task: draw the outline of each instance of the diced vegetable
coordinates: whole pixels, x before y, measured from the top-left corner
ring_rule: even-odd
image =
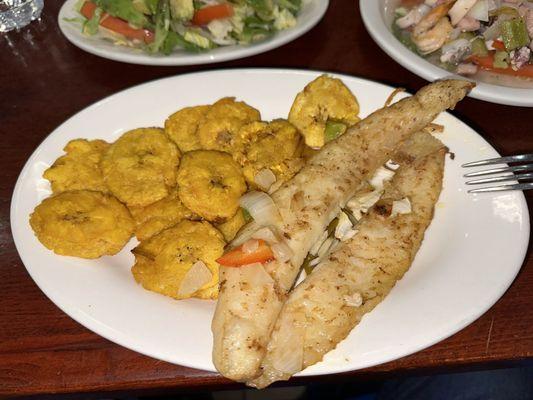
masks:
[[[234,15],[234,11],[232,5],[228,3],[222,3],[217,5],[207,6],[202,8],[196,11],[192,19],[193,24],[198,25],[205,25],[211,21],[216,19],[229,18]]]
[[[324,130],[325,141],[326,143],[337,138],[345,132],[347,128],[346,124],[339,122],[328,120],[326,123],[325,132]]]
[[[484,40],[480,38],[475,38],[471,43],[471,51],[472,55],[482,57],[484,57],[488,55],[488,50],[487,48]]]
[[[493,67],[496,68],[500,68],[504,69],[508,67],[508,63],[509,57],[508,53],[504,51],[496,51],[494,55]]]
[[[509,51],[525,46],[529,44],[529,38],[525,22],[523,18],[515,18],[515,19],[503,21],[500,25],[501,34],[506,50]]]
[[[193,52],[202,52],[206,50],[206,49],[198,46],[192,43],[187,41],[179,34],[175,32],[170,31],[165,39],[162,46],[160,50],[161,50],[163,54],[169,54],[177,47],[182,48],[188,51]]]
[[[510,67],[504,68],[498,68],[494,67],[494,54],[490,54],[485,57],[481,57],[471,56],[469,60],[477,65],[482,69],[502,74],[523,77],[533,78],[533,65],[529,64],[524,66],[520,69],[516,70]]]
[[[151,43],[154,39],[154,35],[151,31],[144,29],[137,29],[130,26],[127,22],[115,17],[109,15],[104,12],[99,20],[99,24],[103,27],[120,34],[129,39],[135,39],[143,41],[146,43]],[[91,1],[86,1],[83,5],[80,11],[84,17],[90,20],[92,19],[98,7]]]
[[[203,49],[209,49],[213,47],[214,47],[213,43],[206,37],[201,34],[200,32],[196,32],[195,30],[190,29],[185,32],[184,36],[184,40],[197,46]]]
[[[252,252],[244,252],[243,249],[244,244],[236,248],[231,250],[218,259],[217,262],[221,265],[232,267],[237,267],[249,264],[258,263],[264,263],[273,260],[274,255],[270,247],[262,240],[258,240],[258,247]]]

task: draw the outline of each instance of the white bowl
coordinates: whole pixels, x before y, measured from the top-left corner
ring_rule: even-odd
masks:
[[[389,29],[391,21],[390,12],[387,8],[389,1],[385,0],[360,0],[360,9],[363,21],[368,32],[379,46],[391,57],[407,69],[421,77],[429,81],[450,77],[451,73],[443,69],[432,64],[408,49],[399,41],[394,36]],[[477,86],[470,94],[471,97],[495,103],[517,106],[533,107],[533,89],[522,89],[486,83],[477,81]]]

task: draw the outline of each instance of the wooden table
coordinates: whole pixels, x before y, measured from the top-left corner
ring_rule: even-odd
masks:
[[[60,33],[56,19],[61,1],[47,0],[42,19],[22,31],[0,36],[0,91],[0,168],[3,178],[0,182],[0,396],[64,393],[103,392],[151,393],[189,388],[228,387],[233,384],[216,374],[177,366],[146,357],[109,342],[79,325],[53,305],[30,279],[15,249],[9,228],[9,207],[14,184],[26,160],[42,140],[63,121],[81,109],[110,94],[142,82],[192,71],[226,67],[283,67],[306,68],[345,73],[415,90],[424,85],[424,81],[401,67],[379,49],[364,29],[355,0],[333,0],[323,21],[305,36],[276,50],[238,61],[195,67],[153,67],[132,65],[111,61],[88,54],[70,44]],[[356,381],[406,374],[502,366],[533,358],[533,261],[529,251],[522,271],[504,297],[484,316],[456,335],[426,350],[405,358],[362,371],[320,378]],[[503,106],[466,98],[453,113],[478,131],[504,155],[533,150],[533,109]],[[309,383],[309,378],[298,378],[291,383]],[[527,192],[528,204],[533,199],[532,192]]]

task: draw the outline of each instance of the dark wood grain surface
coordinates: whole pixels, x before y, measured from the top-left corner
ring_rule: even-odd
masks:
[[[88,392],[145,392],[204,387],[229,387],[230,383],[216,374],[173,365],[143,356],[112,343],[83,328],[53,305],[31,280],[16,251],[10,231],[9,212],[12,191],[21,168],[39,143],[66,118],[105,96],[142,82],[192,71],[233,67],[282,67],[305,68],[345,73],[415,90],[424,85],[424,81],[401,67],[380,50],[365,31],[355,0],[333,0],[323,21],[306,35],[278,49],[246,59],[214,65],[186,67],[155,67],[124,64],[93,56],[71,45],[60,33],[56,19],[62,1],[47,0],[41,21],[34,23],[22,31],[0,35],[0,169],[2,176],[0,183],[0,396]],[[533,357],[533,261],[530,252],[517,279],[501,300],[476,322],[450,338],[414,355],[366,370],[320,378],[356,381],[394,375],[501,366],[522,362]],[[533,109],[496,105],[469,98],[460,103],[453,113],[473,127],[504,155],[533,150]],[[299,378],[292,381],[299,384],[309,382],[309,378]],[[528,203],[533,198],[527,193]]]

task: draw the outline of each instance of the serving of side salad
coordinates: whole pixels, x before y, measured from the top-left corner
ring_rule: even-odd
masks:
[[[432,62],[452,72],[462,75],[473,75],[483,72],[517,77],[521,80],[529,82],[533,80],[533,0],[400,0],[395,9],[395,16],[392,28],[394,35],[407,47]]]
[[[99,34],[117,44],[139,48],[149,53],[155,54],[160,53],[168,55],[175,49],[181,49],[192,52],[202,52],[221,46],[252,43],[269,37],[278,31],[293,27],[296,23],[296,18],[301,7],[302,0],[79,0],[75,9],[82,15],[73,22],[81,22],[83,34],[92,36]]]

